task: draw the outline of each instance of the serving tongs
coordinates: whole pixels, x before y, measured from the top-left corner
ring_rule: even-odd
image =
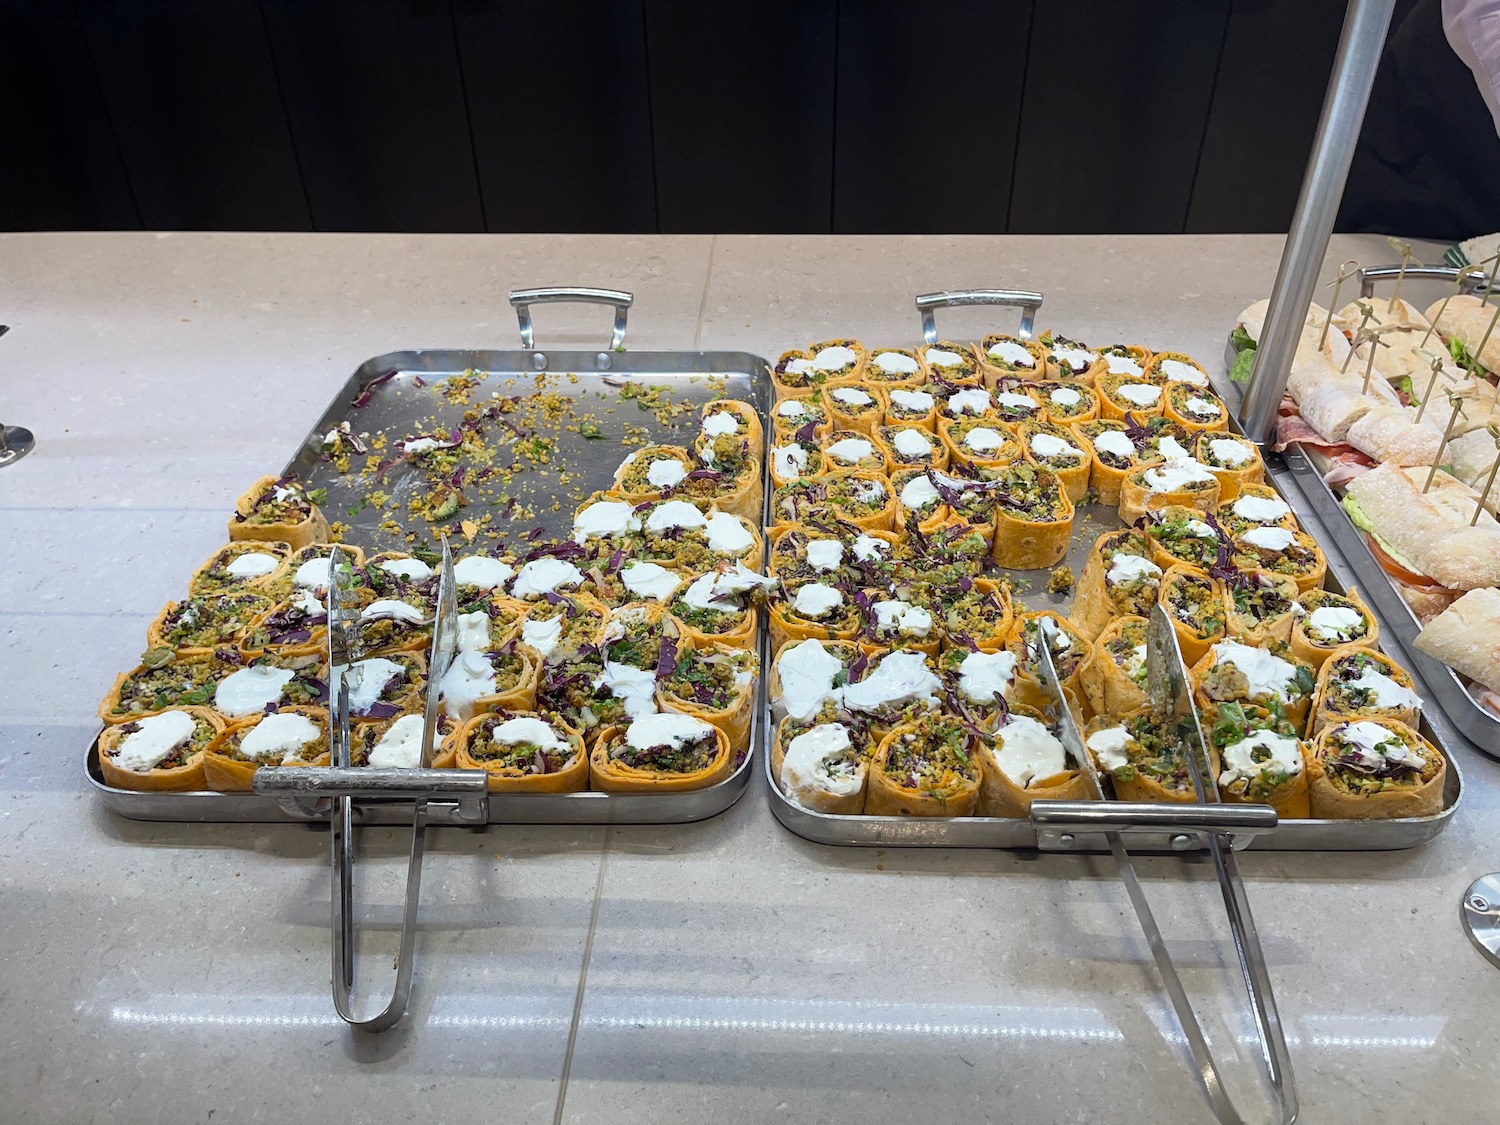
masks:
[[[1060,725],[1060,741],[1083,775],[1094,800],[1075,802],[1047,801],[1033,803],[1030,815],[1041,847],[1070,847],[1077,833],[1102,833],[1136,914],[1217,1120],[1226,1125],[1243,1125],[1244,1120],[1229,1097],[1199,1022],[1166,945],[1124,841],[1127,835],[1171,833],[1169,846],[1178,852],[1205,846],[1212,856],[1249,1001],[1260,1032],[1260,1045],[1268,1080],[1275,1096],[1281,1125],[1294,1125],[1299,1109],[1287,1046],[1260,942],[1234,852],[1253,835],[1275,828],[1276,810],[1266,805],[1225,805],[1219,802],[1198,714],[1190,693],[1188,676],[1171,622],[1161,606],[1153,607],[1148,630],[1147,657],[1148,692],[1154,713],[1178,730],[1197,802],[1179,805],[1105,801],[1101,780],[1063,693],[1045,633],[1036,646],[1044,688],[1052,697]]]
[[[379,1032],[399,1022],[408,1004],[413,974],[413,957],[429,801],[453,802],[445,822],[481,825],[487,821],[487,774],[477,770],[432,769],[431,762],[438,717],[439,684],[456,655],[457,607],[451,553],[445,539],[438,585],[426,694],[419,767],[372,768],[351,766],[349,700],[351,664],[362,656],[357,628],[360,612],[355,600],[352,568],[343,550],[332,548],[328,594],[329,767],[268,767],[255,771],[254,791],[274,797],[297,816],[328,816],[332,841],[331,925],[333,937],[332,992],[338,1015],[355,1030]],[[413,834],[410,848],[396,978],[391,999],[379,1013],[363,1021],[354,1016],[352,1002],[355,942],[353,911],[354,824],[357,800],[413,803]]]

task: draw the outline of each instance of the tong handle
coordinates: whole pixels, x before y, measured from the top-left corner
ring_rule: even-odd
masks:
[[[522,347],[529,350],[534,349],[534,332],[530,309],[532,304],[565,303],[590,303],[611,306],[616,309],[610,346],[611,350],[621,348],[625,337],[628,311],[633,303],[633,294],[620,290],[575,286],[557,287],[542,287],[510,291],[509,300],[517,313]]]
[[[929,345],[935,344],[938,339],[933,310],[945,307],[980,306],[1015,307],[1022,311],[1017,335],[1023,339],[1032,339],[1035,315],[1043,302],[1043,294],[1038,292],[1006,289],[973,289],[935,292],[919,295],[915,298],[915,305],[920,314],[924,340]]]
[[[1253,835],[1274,830],[1278,821],[1276,810],[1268,805],[1180,804],[1102,801],[1035,801],[1031,807],[1030,819],[1034,825],[1060,831],[1128,833],[1134,831],[1202,832]]]
[[[1405,278],[1409,280],[1424,280],[1454,282],[1462,275],[1463,281],[1460,291],[1466,294],[1472,294],[1484,289],[1486,280],[1484,271],[1476,266],[1467,266],[1462,269],[1439,266],[1410,266],[1405,271]],[[1391,266],[1365,267],[1358,272],[1361,298],[1367,299],[1373,296],[1376,282],[1395,281],[1403,273],[1398,265]]]

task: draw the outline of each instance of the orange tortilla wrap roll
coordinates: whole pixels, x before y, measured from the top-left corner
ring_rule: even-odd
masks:
[[[1099,353],[1106,364],[1106,373],[1138,375],[1144,374],[1146,362],[1154,355],[1151,350],[1141,345],[1123,344],[1113,344],[1098,349]]]
[[[415,768],[420,766],[423,717],[419,702],[417,707],[388,719],[361,723],[350,728],[350,764],[355,767],[390,768]],[[431,768],[453,768],[456,755],[453,738],[459,728],[448,716],[441,715],[435,732]]]
[[[891,472],[915,468],[922,469],[930,467],[942,470],[947,468],[949,463],[949,453],[945,444],[931,432],[914,425],[889,426],[883,424],[878,430],[875,440],[885,455]]]
[[[883,424],[890,426],[912,426],[932,433],[936,432],[939,405],[937,396],[931,387],[922,386],[915,388],[893,388],[881,390],[878,395],[882,403]]]
[[[1194,508],[1206,513],[1212,513],[1218,505],[1220,492],[1217,477],[1204,466],[1189,459],[1178,459],[1140,468],[1126,475],[1122,485],[1118,508],[1120,519],[1128,525],[1132,525],[1150,510],[1176,505]]]
[[[220,594],[241,591],[259,592],[274,598],[286,596],[278,591],[290,588],[290,575],[286,561],[291,553],[291,547],[283,542],[245,540],[223,546],[196,569],[189,583],[189,596]]]
[[[572,793],[586,790],[589,780],[589,761],[581,735],[557,716],[507,708],[476,715],[464,723],[457,734],[455,764],[458,769],[479,769],[488,772],[487,787],[492,792]]]
[[[1125,616],[1114,620],[1099,635],[1092,645],[1080,671],[1080,684],[1092,710],[1098,714],[1125,714],[1146,706],[1146,640],[1148,623],[1145,617]]]
[[[1235,539],[1235,564],[1246,569],[1257,568],[1292,577],[1303,593],[1321,588],[1326,574],[1326,558],[1314,539],[1303,532],[1289,532],[1280,528],[1260,528],[1244,532]]]
[[[1045,632],[1062,687],[1065,692],[1080,692],[1083,665],[1091,647],[1088,639],[1081,634],[1069,619],[1054,611],[1035,611],[1017,614],[1005,647],[1017,659],[1017,682],[1011,698],[1017,703],[1044,710],[1051,705],[1051,696],[1040,688],[1042,672],[1037,647],[1041,633]]]
[[[929,372],[930,381],[940,384],[973,387],[982,385],[979,361],[970,347],[950,340],[941,340],[933,344],[921,346],[917,349]]]
[[[1096,388],[1100,397],[1101,419],[1124,420],[1128,414],[1142,420],[1163,413],[1165,393],[1163,386],[1145,377],[1126,374],[1104,374],[1099,378]]]
[[[820,476],[824,472],[825,466],[820,437],[810,434],[818,440],[806,440],[790,434],[786,440],[773,443],[770,453],[770,474],[773,490],[803,478]],[[813,429],[810,423],[808,429]]]
[[[301,486],[293,479],[265,476],[258,479],[236,502],[235,513],[227,523],[230,541],[260,541],[287,544],[294,551],[316,543],[326,543],[329,538],[329,526],[323,514]]]
[[[1297,729],[1304,730],[1316,681],[1314,668],[1292,657],[1289,646],[1275,642],[1253,647],[1228,638],[1212,645],[1207,653],[1191,666],[1190,677],[1194,686],[1194,695],[1201,709],[1217,703],[1236,702],[1273,710],[1279,706]]]
[[[758,455],[765,449],[764,431],[758,410],[751,404],[741,400],[717,399],[699,408],[700,436],[705,435],[712,437],[733,436],[748,443],[752,454]],[[719,418],[720,413],[730,415],[728,419]],[[728,429],[731,420],[734,424],[734,429]]]
[[[724,735],[737,759],[748,752],[759,671],[759,658],[754,651],[719,645],[696,646],[685,642],[675,653],[675,664],[665,673],[666,661],[658,668],[657,701],[663,711],[692,716],[717,727]]]
[[[530,710],[536,707],[540,657],[536,650],[512,640],[500,649],[488,652],[460,651],[437,685],[445,712],[457,721],[465,721],[482,711],[503,709]]]
[[[349,684],[350,718],[352,722],[364,723],[389,720],[399,714],[421,709],[427,680],[426,658],[419,653],[400,653],[385,657],[370,657],[352,662],[345,674],[345,680]]]
[[[757,637],[761,601],[767,591],[777,589],[777,579],[763,577],[736,563],[733,567],[723,565],[702,575],[690,576],[668,603],[668,611],[676,622],[681,636],[696,646],[719,644],[734,648],[754,649]]]
[[[775,722],[789,717],[798,721],[809,722],[830,700],[837,698],[837,689],[847,682],[850,670],[864,657],[852,642],[837,642],[809,639],[790,646],[774,654],[767,687]]]
[[[982,771],[979,795],[974,815],[1015,818],[1028,817],[1031,803],[1036,800],[1091,800],[1090,789],[1084,776],[1069,758],[1055,731],[1039,710],[1018,705],[1000,714],[989,736],[979,742],[978,750]]]
[[[1210,382],[1207,373],[1197,361],[1182,353],[1163,351],[1150,356],[1144,366],[1145,374],[1153,381],[1167,385],[1177,382],[1208,389]]]
[[[1040,336],[1039,343],[1047,354],[1047,379],[1070,379],[1094,386],[1108,371],[1107,365],[1100,353],[1084,344],[1049,331]]]
[[[814,378],[821,377],[826,384],[840,382],[854,383],[863,379],[869,360],[869,350],[858,340],[848,339],[833,339],[807,345],[806,351],[812,358],[812,374]]]
[[[984,384],[991,389],[1001,378],[1018,377],[1028,381],[1038,381],[1047,377],[1047,352],[1037,341],[1004,334],[989,334],[974,347]]]
[[[893,648],[913,649],[936,659],[940,650],[943,632],[931,609],[908,597],[904,599],[894,592],[880,589],[864,589],[853,597],[859,614],[859,625],[854,638],[859,648],[868,655],[874,656]]]
[[[785,442],[794,434],[811,425],[819,439],[831,429],[831,424],[823,399],[821,390],[812,392],[802,392],[778,399],[771,411],[773,438],[776,442]]]
[[[1224,432],[1228,430],[1229,412],[1222,400],[1209,389],[1186,383],[1177,382],[1167,384],[1162,413],[1170,420],[1182,426],[1190,432]]]
[[[921,601],[935,619],[935,626],[945,648],[973,649],[988,653],[999,651],[1004,645],[1014,624],[1014,607],[1007,585],[990,579],[965,577],[953,583],[939,582],[913,587],[922,591]]]
[[[1060,426],[1068,426],[1097,419],[1100,411],[1100,402],[1097,392],[1086,384],[1069,381],[1050,381],[1036,384],[1034,391],[1043,408],[1046,420]]]
[[[1176,736],[1168,727],[1158,723],[1148,708],[1125,715],[1099,715],[1090,720],[1085,727],[1085,744],[1101,774],[1110,778],[1117,800],[1174,803],[1196,803],[1196,794],[1188,761]],[[1209,749],[1210,766],[1217,776],[1217,760]],[[1214,777],[1203,779],[1206,787],[1214,786]]]
[[[825,582],[807,581],[785,592],[784,597],[768,606],[768,627],[772,652],[777,652],[787,643],[810,638],[833,640],[853,640],[860,628],[860,613],[858,605],[836,586]]]
[[[1207,653],[1211,645],[1224,639],[1226,630],[1223,586],[1197,569],[1178,564],[1166,570],[1162,578],[1158,601],[1172,621],[1185,665],[1192,667]]]
[[[880,742],[871,765],[864,810],[866,815],[940,817],[971,816],[978,802],[982,768],[978,755],[979,739],[954,717],[934,712],[896,727]]]
[[[167,650],[152,650],[144,655],[149,661],[119,675],[98,706],[98,717],[106,724],[128,723],[169,709],[211,703],[218,680],[240,662],[238,652],[225,649],[233,663],[227,665],[214,654],[181,658]]]
[[[914,519],[919,530],[924,534],[930,534],[945,524],[949,518],[950,510],[924,469],[897,471],[890,480],[897,502],[897,507],[893,520],[894,527],[905,530]]]
[[[107,726],[99,735],[99,765],[106,783],[114,788],[140,791],[185,792],[206,789],[203,760],[206,750],[227,729],[224,719],[206,706],[167,709],[152,716],[126,723]]]
[[[1281,527],[1294,532],[1301,529],[1290,508],[1273,487],[1262,483],[1250,484],[1242,484],[1239,492],[1232,501],[1222,497],[1216,517],[1232,539],[1258,527]]]
[[[859,381],[842,381],[828,384],[824,389],[824,400],[832,430],[850,430],[872,437],[885,413],[878,388],[871,388]]]
[[[675,489],[695,466],[692,457],[683,446],[651,445],[639,448],[625,457],[615,471],[611,492],[633,505],[649,500],[661,498],[668,490]]]
[[[822,447],[823,462],[831,470],[847,470],[889,476],[892,466],[884,448],[878,440],[878,434],[870,434],[863,431],[833,430],[825,440]]]
[[[868,386],[888,389],[895,388],[915,388],[927,383],[928,372],[925,364],[915,350],[890,347],[881,347],[872,350],[862,376],[863,380]]]
[[[1243,437],[1217,432],[1203,432],[1196,437],[1193,447],[1194,459],[1208,468],[1220,483],[1220,506],[1226,505],[1238,497],[1245,486],[1262,483],[1264,479],[1264,461],[1257,447]]]
[[[1099,535],[1091,549],[1080,576],[1070,617],[1080,633],[1088,640],[1096,639],[1114,618],[1124,615],[1147,617],[1156,602],[1163,568],[1151,559],[1152,548],[1148,538],[1138,530],[1126,529]]]
[[[406,651],[419,652],[430,647],[433,610],[430,596],[414,587],[407,593],[378,598],[361,606],[358,627],[360,642],[368,654],[381,654]]]
[[[1099,496],[1099,504],[1118,505],[1125,478],[1131,472],[1145,465],[1159,463],[1164,459],[1131,434],[1126,421],[1101,419],[1072,424],[1067,427],[1077,436],[1080,445],[1089,452],[1091,461],[1090,486]]]
[[[1078,443],[1074,433],[1062,426],[1047,422],[1037,421],[1019,424],[1015,429],[1025,460],[1056,475],[1062,483],[1070,501],[1077,504],[1088,490],[1092,461],[1090,452]]]
[[[666,712],[640,715],[627,726],[612,726],[602,730],[589,756],[590,786],[597,791],[619,793],[672,793],[707,788],[728,778],[734,769],[734,757],[723,730],[690,715]]]
[[[863,812],[869,769],[869,751],[854,724],[837,721],[802,723],[787,719],[779,723],[773,750],[773,775],[785,795],[799,806],[819,812],[841,815],[857,815]]]
[[[238,649],[248,659],[268,653],[278,657],[325,654],[327,650],[327,629],[328,613],[322,599],[326,591],[315,592],[297,588],[289,599],[271,605],[253,619],[238,641]],[[369,589],[360,589],[355,592],[355,604],[362,608],[374,600]]]
[[[1290,645],[1294,655],[1319,669],[1330,656],[1344,646],[1352,645],[1373,649],[1378,645],[1379,623],[1360,598],[1356,589],[1351,588],[1345,596],[1321,589],[1309,590],[1298,599],[1303,612],[1297,617],[1290,631]]]
[[[1229,804],[1270,804],[1282,819],[1305,819],[1311,816],[1307,767],[1308,748],[1290,723],[1263,709],[1230,703],[1204,710],[1201,727],[1221,766],[1217,782],[1221,800]]]
[[[1022,423],[1042,420],[1045,415],[1045,409],[1041,400],[1036,393],[1035,384],[1026,383],[1015,377],[1009,377],[999,381],[990,396],[995,414],[1013,428]],[[951,404],[956,396],[949,398]]]
[[[1073,526],[1074,507],[1056,475],[1026,462],[1000,469],[995,477],[1003,484],[996,491],[996,520],[993,555],[996,566],[1017,570],[1040,569],[1055,566],[1067,553]]]
[[[497,599],[503,615],[520,614],[520,627],[512,636],[490,646],[496,650],[514,638],[529,647],[548,663],[561,662],[588,647],[601,645],[603,633],[614,609],[591,594],[580,592],[557,595],[558,602],[539,601],[530,603],[508,598]]]
[[[763,509],[763,458],[759,452],[751,453],[747,442],[733,437],[718,437],[709,445],[701,437],[693,448],[694,466],[687,477],[671,492],[673,496],[703,500],[720,510],[758,523]]]
[[[922,651],[908,647],[886,651],[870,657],[862,652],[848,670],[848,680],[839,700],[845,708],[870,725],[872,739],[877,742],[893,729],[922,715],[939,709],[942,684],[936,673],[936,661]]]
[[[1221,555],[1231,547],[1229,541],[1215,526],[1216,518],[1195,508],[1178,505],[1149,509],[1134,526],[1145,533],[1150,543],[1152,560],[1164,570],[1174,565],[1181,564],[1206,572],[1218,563]]]
[[[327,765],[329,752],[328,713],[324,708],[299,706],[252,717],[227,727],[206,750],[203,760],[204,779],[208,788],[220,792],[251,792],[254,772],[263,765]]]
[[[1242,571],[1235,580],[1226,582],[1224,590],[1226,631],[1228,636],[1248,646],[1257,646],[1271,642],[1287,643],[1292,633],[1298,592],[1294,579],[1264,571]]]
[[[1357,645],[1348,645],[1334,651],[1319,670],[1309,734],[1316,736],[1328,725],[1365,719],[1374,721],[1403,723],[1414,728],[1419,724],[1421,704],[1410,674],[1385,655]]]
[[[897,502],[889,481],[882,475],[849,471],[833,471],[814,479],[803,479],[777,489],[772,498],[772,528],[777,529],[810,519],[844,520],[864,530],[892,530]]]
[[[181,602],[167,604],[147,629],[147,644],[150,649],[166,649],[185,657],[209,655],[216,647],[238,645],[257,619],[274,605],[270,598],[250,590],[210,595],[193,596]]]
[[[1308,769],[1312,817],[1343,819],[1384,819],[1430,816],[1443,810],[1446,762],[1441,752],[1415,730],[1400,723],[1362,720],[1330,724],[1317,736]]]

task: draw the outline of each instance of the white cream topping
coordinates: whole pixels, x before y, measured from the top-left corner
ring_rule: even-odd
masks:
[[[852,552],[857,560],[864,562],[877,562],[884,558],[889,551],[889,544],[884,541],[862,533],[856,537],[851,547]]]
[[[1185,529],[1188,534],[1193,537],[1207,539],[1217,539],[1218,535],[1209,524],[1198,518],[1189,518],[1185,524]]]
[[[1128,764],[1127,748],[1131,740],[1130,736],[1123,726],[1117,726],[1096,731],[1087,738],[1086,746],[1094,755],[1100,766],[1106,771],[1112,771]]]
[[[1117,430],[1104,430],[1099,433],[1097,437],[1093,439],[1093,444],[1096,450],[1116,457],[1127,458],[1134,456],[1137,448],[1125,432]]]
[[[1265,498],[1250,496],[1241,496],[1232,502],[1231,509],[1234,514],[1244,519],[1263,524],[1275,523],[1290,513],[1290,508],[1286,503],[1278,498]]]
[[[1040,458],[1048,458],[1064,456],[1084,458],[1083,451],[1064,439],[1044,432],[1031,434],[1029,441],[1031,451]]]
[[[244,579],[259,577],[272,573],[279,566],[279,561],[274,556],[261,552],[252,551],[240,554],[230,561],[225,568],[226,573],[233,578]]]
[[[1014,681],[1017,658],[1013,653],[1003,649],[994,653],[972,652],[965,657],[959,667],[958,687],[961,694],[971,701],[983,704],[994,704],[997,695],[1008,697]]]
[[[512,594],[519,599],[537,598],[563,587],[578,586],[584,577],[578,568],[565,560],[543,557],[523,564],[512,585]]]
[[[528,619],[522,622],[521,636],[522,642],[534,649],[544,658],[552,655],[559,643],[563,624],[563,617],[560,613],[548,619],[538,620]]]
[[[841,345],[834,345],[820,350],[813,358],[813,369],[822,372],[832,372],[841,370],[857,362],[858,356],[851,348]]]
[[[1049,392],[1049,401],[1063,407],[1070,407],[1078,405],[1082,400],[1082,396],[1079,391],[1069,387],[1056,387]]]
[[[442,442],[430,437],[423,437],[408,440],[403,443],[403,452],[409,455],[417,455],[441,448],[453,448],[453,442]]]
[[[422,625],[428,620],[421,610],[397,599],[380,599],[373,602],[360,612],[360,622],[368,622],[378,620],[391,620],[414,625]]]
[[[293,586],[309,589],[329,586],[331,582],[331,573],[332,561],[331,556],[323,556],[304,561],[296,571],[293,578]]]
[[[919,475],[914,477],[903,486],[900,495],[900,501],[906,508],[916,511],[940,499],[937,489],[925,475]]]
[[[1113,354],[1109,354],[1104,357],[1106,362],[1108,373],[1113,374],[1140,375],[1143,371],[1142,367],[1135,359],[1128,355],[1124,356]]]
[[[1161,568],[1149,559],[1139,556],[1118,551],[1112,556],[1109,569],[1106,575],[1106,581],[1110,584],[1117,584],[1129,582],[1142,578],[1157,577],[1163,573]]]
[[[1307,616],[1303,624],[1305,631],[1315,639],[1327,643],[1333,641],[1346,641],[1351,639],[1364,623],[1364,615],[1352,608],[1336,606],[1323,606],[1315,609]]]
[[[812,620],[821,619],[843,604],[843,594],[836,588],[820,583],[808,583],[799,589],[793,599],[793,607],[799,616]]]
[[[1001,407],[1013,410],[1034,411],[1039,407],[1036,401],[1026,395],[1014,392],[1002,391],[994,396],[995,400]]]
[[[578,512],[573,521],[573,538],[580,544],[590,539],[616,537],[641,528],[640,519],[634,514],[633,505],[623,501],[599,501]]]
[[[1190,451],[1181,444],[1174,436],[1169,434],[1161,436],[1157,443],[1158,454],[1168,460],[1192,459]]]
[[[794,358],[786,363],[784,369],[788,374],[805,375],[814,370],[814,360],[810,358]]]
[[[1415,752],[1393,731],[1381,724],[1365,720],[1340,725],[1336,730],[1336,737],[1350,747],[1355,749],[1360,759],[1374,768],[1382,768],[1388,763],[1393,764],[1404,763],[1418,769],[1425,765],[1425,760]],[[1385,750],[1376,749],[1383,744],[1389,744]]]
[[[1290,695],[1288,689],[1296,678],[1296,667],[1291,663],[1263,649],[1249,646],[1235,641],[1224,641],[1212,645],[1213,665],[1231,664],[1245,676],[1250,696],[1275,696],[1285,701]]]
[[[1046,779],[1062,772],[1066,767],[1066,753],[1061,743],[1043,724],[1032,718],[1018,714],[1010,716],[1008,721],[995,732],[1000,743],[992,753],[996,764],[1011,781],[1025,789],[1034,781]]]
[[[1298,740],[1269,730],[1255,730],[1244,739],[1222,748],[1222,769],[1219,780],[1220,785],[1227,786],[1243,779],[1252,779],[1264,772],[1270,773],[1283,772],[1289,775],[1301,774],[1304,764]],[[1264,751],[1257,761],[1256,750]]]
[[[872,360],[875,366],[882,372],[888,374],[908,375],[916,373],[919,369],[919,364],[915,358],[899,352],[885,351],[875,353]]]
[[[239,747],[240,755],[255,761],[266,761],[277,757],[284,763],[301,760],[300,750],[320,739],[320,728],[303,715],[293,712],[280,712],[267,715],[241,737]]]
[[[992,345],[987,349],[987,353],[991,358],[1005,362],[1014,366],[1035,367],[1036,363],[1034,355],[1026,348],[1017,342],[1002,340]]]
[[[1094,363],[1098,358],[1097,354],[1086,349],[1067,346],[1054,346],[1051,351],[1052,356],[1061,364],[1073,369],[1086,368]]]
[[[393,558],[381,560],[378,564],[379,568],[387,573],[402,579],[415,582],[424,581],[432,576],[433,570],[429,565],[416,558]]]
[[[660,459],[651,462],[647,469],[647,477],[648,483],[657,488],[667,488],[674,487],[682,481],[686,475],[687,470],[681,462],[674,459]]]
[[[792,444],[774,447],[772,451],[773,463],[777,476],[784,479],[799,478],[805,471],[808,460],[807,451],[798,444]]]
[[[603,687],[609,688],[612,696],[621,700],[626,714],[633,719],[642,715],[656,712],[655,693],[655,670],[642,670],[628,664],[606,662],[603,674],[595,678],[593,686],[597,690]]]
[[[925,413],[933,408],[935,401],[934,396],[930,392],[901,389],[894,389],[888,392],[890,401],[910,412],[917,413]]]
[[[394,721],[369,752],[367,763],[372,768],[415,768],[420,765],[424,719],[422,715],[404,715]]]
[[[132,771],[143,772],[154,769],[166,758],[188,742],[196,728],[191,714],[178,710],[170,710],[134,721],[139,729],[125,736],[110,759],[115,766]]]
[[[925,350],[925,358],[929,365],[945,368],[960,368],[966,363],[963,355],[938,348],[930,347]]]
[[[831,777],[827,769],[827,763],[846,754],[852,746],[848,731],[841,723],[819,724],[793,739],[785,749],[780,779],[784,790],[790,794],[806,789],[815,789],[837,796],[851,796],[859,791],[864,781],[864,769],[857,769],[848,777]]]
[[[1157,493],[1168,493],[1180,490],[1192,483],[1217,480],[1206,467],[1191,459],[1178,458],[1167,461],[1164,465],[1149,467],[1142,472],[1142,480],[1149,491]]]
[[[283,688],[294,676],[293,670],[264,665],[238,669],[219,682],[215,689],[214,708],[222,714],[232,717],[242,717],[262,711],[270,704],[278,702]]]
[[[1147,407],[1155,405],[1161,398],[1161,388],[1152,384],[1124,383],[1116,388],[1115,392],[1116,396],[1139,407]]]
[[[461,557],[453,566],[455,586],[468,586],[488,590],[503,586],[515,573],[514,568],[503,561],[486,556],[477,555]],[[575,521],[575,532],[578,525]]]
[[[993,452],[1003,447],[1007,439],[1003,434],[989,427],[975,427],[964,435],[963,444],[976,452],[981,454]]]
[[[826,452],[835,460],[847,466],[874,456],[876,451],[873,443],[867,439],[850,437],[842,439],[828,446]]]
[[[894,599],[874,603],[872,607],[878,628],[887,633],[894,633],[900,636],[924,639],[931,633],[933,622],[931,614],[924,608]]]
[[[480,610],[456,616],[457,633],[457,651],[467,651],[484,652],[490,648],[490,619],[487,612]]]
[[[776,411],[779,416],[786,418],[797,418],[806,416],[810,413],[802,402],[795,400],[786,400],[777,405]]]
[[[739,555],[754,545],[754,538],[739,518],[728,512],[715,512],[706,522],[706,538],[709,549],[716,554],[727,555]]]
[[[917,458],[930,456],[933,450],[933,443],[921,430],[907,428],[896,431],[892,444],[898,453],[907,458]]]
[[[1251,461],[1254,455],[1253,450],[1244,443],[1232,438],[1214,438],[1207,443],[1212,457],[1218,462],[1228,467],[1237,468]]]
[[[695,505],[683,500],[669,500],[654,507],[647,519],[645,527],[648,531],[657,533],[680,527],[687,529],[704,527],[708,520]]]
[[[492,741],[508,746],[527,744],[535,745],[545,751],[566,751],[569,747],[568,740],[559,737],[552,725],[543,719],[527,716],[516,716],[496,725],[489,733]]]
[[[739,420],[734,414],[727,411],[719,411],[704,418],[701,427],[704,433],[712,437],[728,436],[737,432],[739,427]]]
[[[637,750],[648,750],[656,747],[669,745],[675,749],[699,740],[714,729],[711,725],[691,716],[671,712],[644,715],[633,720],[627,729],[626,740],[630,747]]]
[[[843,689],[842,696],[846,706],[854,710],[869,712],[888,705],[900,706],[915,701],[934,703],[941,683],[927,665],[924,655],[919,652],[896,651],[886,655],[862,681],[848,685]]]
[[[452,663],[439,682],[440,697],[444,703],[447,714],[456,720],[468,720],[475,712],[475,705],[479,699],[495,694],[498,686],[493,667],[485,654],[471,651],[458,653]]]
[[[874,400],[868,393],[857,388],[845,387],[840,387],[833,390],[831,394],[834,399],[848,406],[861,407],[871,404]]]
[[[980,414],[992,407],[992,400],[989,392],[981,388],[968,388],[952,394],[947,401],[947,412],[954,417],[959,417],[967,413]]]
[[[403,665],[387,659],[377,657],[353,662],[345,674],[345,681],[349,686],[349,704],[352,712],[362,714],[370,709],[379,699],[381,693],[388,682],[403,671]]]
[[[1276,551],[1284,551],[1296,541],[1294,533],[1282,527],[1272,526],[1270,527],[1258,527],[1245,532],[1242,537],[1243,541],[1261,549]]]
[[[815,569],[822,572],[828,572],[836,569],[842,564],[844,548],[842,543],[835,539],[809,539],[805,546],[806,561]]]
[[[833,679],[843,668],[841,661],[825,649],[821,642],[812,638],[783,647],[776,657],[775,665],[779,682],[779,699],[788,717],[800,722],[808,721],[819,709],[824,701],[834,696]]]
[[[1371,705],[1385,709],[1406,708],[1421,709],[1421,699],[1414,691],[1401,685],[1391,677],[1370,666],[1365,666],[1357,678],[1347,684],[1351,689],[1368,691]]]
[[[682,584],[682,579],[671,570],[652,562],[633,561],[622,568],[620,573],[622,583],[632,595],[658,601],[664,601],[670,598]]]
[[[1165,359],[1159,364],[1159,369],[1168,381],[1184,382],[1199,386],[1206,386],[1209,382],[1206,374],[1194,366],[1174,359]]]
[[[1195,396],[1189,396],[1184,403],[1185,412],[1199,418],[1216,418],[1222,412],[1217,404],[1209,400]]]

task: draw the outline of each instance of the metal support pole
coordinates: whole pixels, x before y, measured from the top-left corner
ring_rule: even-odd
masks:
[[[1350,0],[1330,81],[1291,228],[1288,233],[1241,411],[1240,423],[1244,434],[1262,446],[1272,440],[1280,403],[1344,187],[1393,10],[1394,0]]]

